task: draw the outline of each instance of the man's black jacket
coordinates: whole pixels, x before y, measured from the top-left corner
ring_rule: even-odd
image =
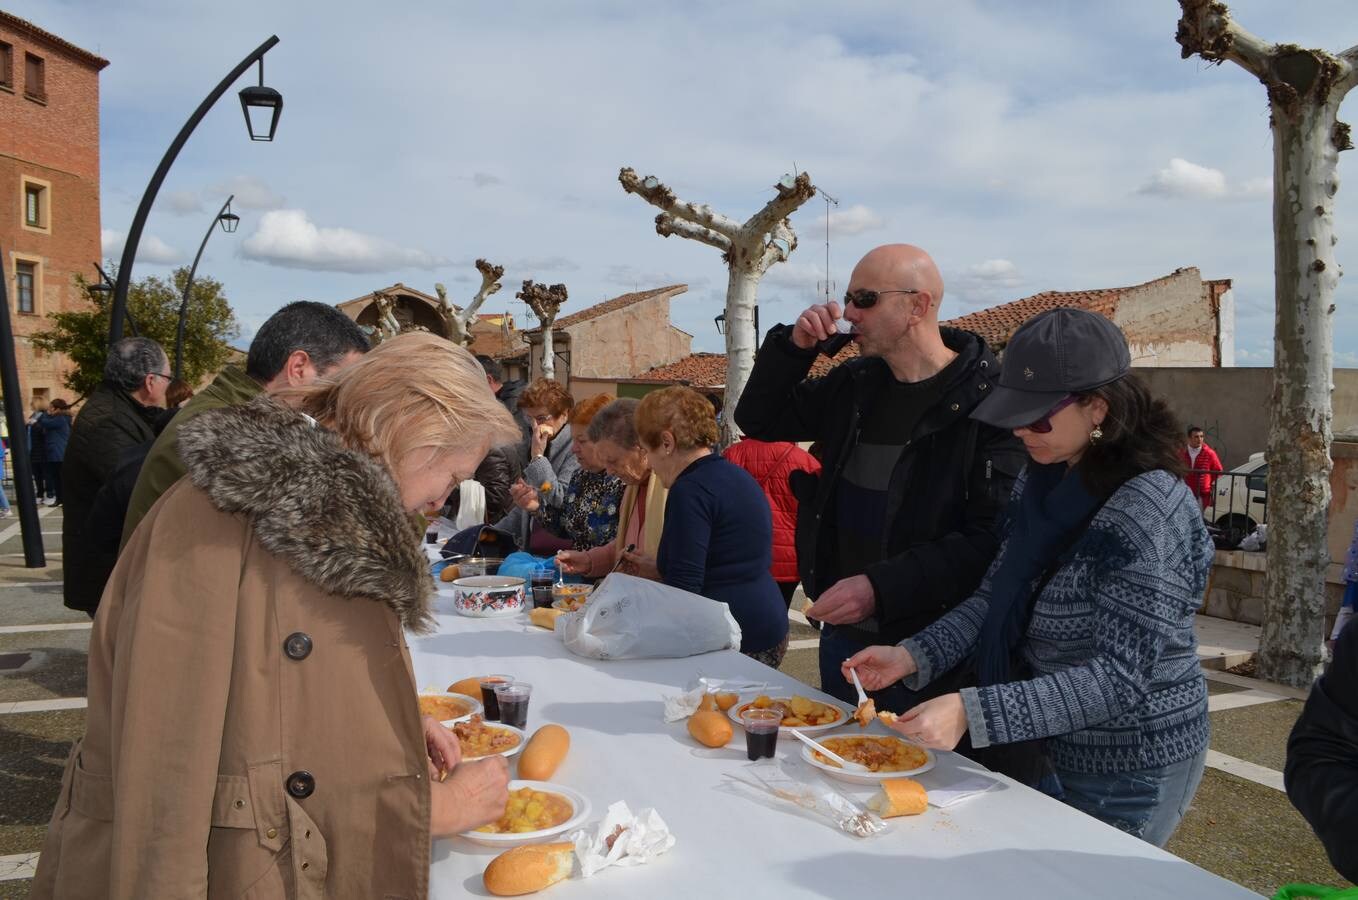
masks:
[[[970,420],[969,413],[992,389],[1000,367],[979,335],[946,327],[941,330],[945,344],[959,355],[961,364],[939,400],[917,423],[889,480],[885,531],[881,537],[881,560],[865,571],[874,588],[880,632],[847,628],[870,643],[894,643],[921,630],[972,593],[998,550],[998,520],[1008,501],[1014,478],[1027,459],[1020,442],[1009,432]],[[794,346],[789,325],[772,328],[756,358],[753,371],[736,407],[736,423],[749,435],[767,441],[819,441],[822,448],[823,475],[794,474],[792,483],[799,500],[796,540],[800,575],[808,597],[816,598],[839,580],[836,492],[838,481],[875,399],[885,395],[892,372],[880,357],[848,360],[820,379],[806,379],[817,354]]]
[[[1284,775],[1286,791],[1292,803],[1309,823],[1327,851],[1331,864],[1347,880],[1358,883],[1358,624],[1347,624],[1336,642],[1332,662],[1323,676],[1315,683],[1289,739]]]

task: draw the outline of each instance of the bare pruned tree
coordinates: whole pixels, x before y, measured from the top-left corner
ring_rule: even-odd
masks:
[[[1265,84],[1274,140],[1275,326],[1274,384],[1268,454],[1269,521],[1265,609],[1258,661],[1262,677],[1299,687],[1308,686],[1320,671],[1323,655],[1331,460],[1333,335],[1334,295],[1341,272],[1335,258],[1334,199],[1338,189],[1338,152],[1352,148],[1349,125],[1338,121],[1339,105],[1358,80],[1358,45],[1340,53],[1267,42],[1238,26],[1225,4],[1211,0],[1182,0],[1177,36],[1184,59],[1195,54],[1210,63],[1233,61]]]
[[[817,192],[807,173],[785,176],[774,187],[777,195],[743,224],[715,212],[710,206],[678,200],[673,191],[654,176],[639,177],[632,168],[622,168],[618,178],[624,190],[637,195],[663,211],[655,218],[656,232],[662,236],[676,235],[707,244],[721,250],[729,272],[725,309],[727,367],[724,408],[733,411],[752,370],[758,338],[754,318],[759,281],[771,266],[787,259],[798,243],[788,217]],[[740,437],[732,415],[723,416],[722,443],[725,447]]]
[[[477,321],[477,312],[487,298],[501,289],[500,279],[505,272],[502,266],[494,265],[483,259],[476,259],[475,266],[482,276],[481,287],[466,307],[459,311],[448,300],[445,286],[441,283],[435,283],[435,290],[439,299],[439,313],[444,325],[444,336],[454,343],[464,346],[471,345],[470,327]]]
[[[515,296],[524,302],[538,319],[542,329],[543,343],[542,372],[544,378],[555,379],[554,360],[553,325],[560,308],[568,298],[568,292],[565,284],[556,284],[549,286],[529,280],[524,280],[522,289]]]

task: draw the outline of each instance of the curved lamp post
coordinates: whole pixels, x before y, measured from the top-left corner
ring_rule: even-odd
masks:
[[[230,204],[235,195],[231,195],[210,224],[192,264],[187,277],[178,314],[174,358],[173,378],[177,380],[182,379],[183,345],[184,347],[187,314],[191,291],[198,266],[207,243],[216,226],[220,225],[224,233],[235,233],[239,224],[239,217],[230,211]]]
[[[239,94],[251,140],[268,142],[273,139],[282,107],[282,97],[279,92],[263,85],[263,55],[280,40],[276,35],[268,39],[232,69],[202,102],[181,129],[168,149],[151,179],[142,198],[127,236],[117,275],[110,325],[109,344],[121,338],[134,259],[144,226],[156,196],[173,162],[195,128],[225,91],[254,63],[259,62],[260,84],[243,89]]]
[[[112,295],[115,290],[115,286],[98,262],[92,263],[100,277],[100,282],[86,284],[86,290],[91,293],[102,295]],[[139,330],[129,309],[124,311],[127,324],[133,336],[140,336]]]

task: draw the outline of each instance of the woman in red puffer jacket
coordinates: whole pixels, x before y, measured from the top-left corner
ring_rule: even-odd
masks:
[[[822,466],[814,457],[794,443],[782,442],[766,442],[745,436],[725,451],[725,457],[751,474],[759,484],[769,501],[772,513],[773,539],[771,575],[777,583],[788,608],[799,580],[795,536],[798,503],[788,483],[789,476],[797,470],[819,475]]]

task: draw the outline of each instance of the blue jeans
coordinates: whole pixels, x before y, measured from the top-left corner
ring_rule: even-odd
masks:
[[[857,694],[851,682],[844,679],[840,667],[842,662],[869,645],[833,625],[825,624],[822,629],[819,646],[819,661],[822,691],[852,706],[857,706]],[[918,694],[906,688],[898,682],[884,689],[869,692],[878,710],[903,713],[919,703]]]
[[[1067,804],[1091,816],[1158,847],[1163,847],[1178,825],[1191,802],[1203,777],[1206,754],[1205,749],[1196,756],[1164,767],[1100,775],[1077,773],[1058,769],[1057,773],[1063,793],[1060,797]]]

